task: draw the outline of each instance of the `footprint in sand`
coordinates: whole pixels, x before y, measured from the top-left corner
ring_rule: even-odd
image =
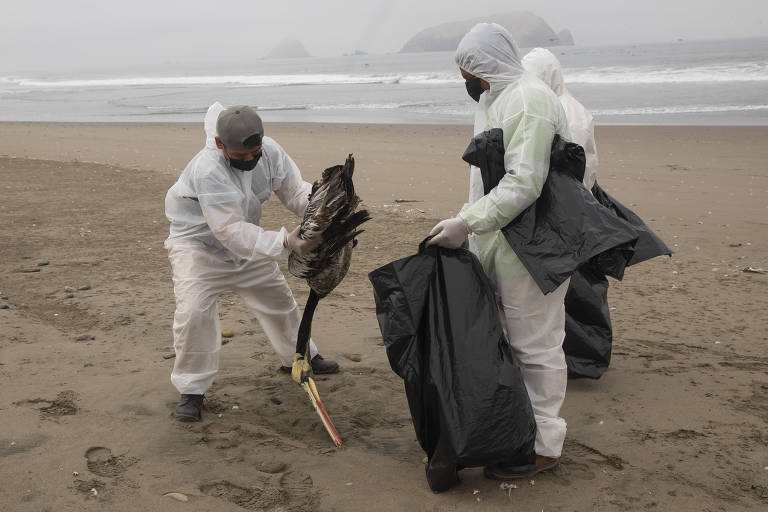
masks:
[[[573,480],[594,480],[595,474],[590,468],[588,464],[579,463],[567,459],[562,461],[559,465],[550,472],[545,475],[556,484],[564,486],[571,486]]]
[[[31,405],[36,407],[40,412],[43,417],[57,417],[70,415],[74,415],[79,411],[76,403],[79,397],[76,392],[70,390],[66,390],[59,393],[55,400],[39,399],[41,398],[30,399],[14,402],[14,405]]]
[[[125,455],[114,456],[109,448],[103,447],[91,447],[85,453],[85,457],[87,461],[87,466],[90,472],[97,475],[107,477],[115,477],[121,475],[130,466],[136,463],[139,459],[123,456]]]
[[[546,476],[556,483],[565,486],[571,485],[573,480],[593,480],[596,476],[593,470],[594,466],[608,466],[617,470],[623,469],[627,462],[615,455],[605,455],[596,449],[572,439],[566,439],[564,454],[560,464]]]
[[[281,475],[266,475],[247,486],[233,483],[227,480],[223,480],[202,485],[199,489],[206,495],[224,500],[237,505],[247,510],[262,511],[273,510],[277,507],[286,506],[291,510],[300,511],[306,511],[315,510],[319,500],[317,493],[312,492],[313,484],[311,477],[305,473],[295,472],[288,472]]]
[[[76,403],[78,399],[78,394],[70,390],[60,392],[55,400],[51,402],[49,406],[41,407],[41,412],[47,415],[54,416],[58,416],[73,415],[77,413],[78,409]]]
[[[254,464],[254,467],[259,471],[264,473],[273,474],[277,474],[282,472],[287,469],[287,464],[283,462],[274,459],[270,459],[272,460],[260,461]]]
[[[78,492],[91,498],[104,499],[107,487],[106,483],[97,479],[85,480],[78,479],[74,481],[74,489]]]

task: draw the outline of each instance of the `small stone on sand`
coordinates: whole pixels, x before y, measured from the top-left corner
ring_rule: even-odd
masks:
[[[39,266],[45,266],[49,265],[49,261],[47,260],[41,260],[36,264]]]
[[[361,357],[359,354],[351,353],[346,353],[342,355],[349,360],[355,362],[359,362],[361,361]]]
[[[78,290],[83,291],[90,290],[91,288],[91,286],[89,285],[83,285],[78,288]]]
[[[222,329],[221,332],[221,336],[225,338],[230,338],[234,336],[234,332],[228,329]]]

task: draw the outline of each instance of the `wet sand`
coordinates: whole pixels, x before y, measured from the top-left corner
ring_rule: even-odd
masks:
[[[427,487],[401,381],[390,371],[378,328],[368,272],[396,258],[409,255],[437,221],[456,212],[467,196],[467,170],[459,158],[471,135],[470,126],[271,124],[266,129],[298,163],[308,181],[354,152],[358,192],[374,216],[359,241],[347,279],[317,307],[313,332],[323,354],[342,363],[343,373],[318,379],[318,388],[346,445],[335,450],[301,391],[283,373],[261,328],[235,294],[221,297],[222,326],[235,334],[222,350],[221,368],[199,424],[179,424],[170,417],[178,395],[169,382],[173,299],[170,270],[162,244],[168,230],[163,208],[164,193],[203,142],[202,125],[140,124],[0,123],[0,296],[0,314],[0,511],[137,510],[233,511],[252,510],[523,510],[606,510],[741,511],[768,506],[768,273],[743,272],[747,268],[768,270],[768,128],[692,127],[599,127],[597,140],[601,163],[598,179],[602,187],[636,212],[677,252],[672,258],[658,258],[628,269],[623,282],[612,281],[609,293],[615,337],[612,366],[600,381],[571,380],[562,414],[570,425],[562,465],[555,471],[509,487],[483,478],[481,468],[462,470],[463,484],[436,496]],[[299,222],[274,199],[267,203],[263,225],[293,227]],[[308,290],[306,284],[288,276],[298,302],[303,306]],[[162,495],[182,492],[190,501],[183,503]]]

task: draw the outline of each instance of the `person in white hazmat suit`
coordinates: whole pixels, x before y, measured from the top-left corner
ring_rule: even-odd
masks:
[[[537,426],[535,460],[508,461],[485,467],[485,476],[494,479],[524,478],[554,467],[561,455],[566,432],[566,422],[559,415],[566,391],[567,369],[562,347],[565,321],[564,300],[569,280],[549,294],[544,295],[518,258],[500,230],[539,198],[548,173],[551,145],[555,135],[570,139],[565,113],[556,96],[543,82],[523,69],[516,44],[507,30],[497,24],[481,23],[473,27],[459,43],[455,57],[469,95],[478,103],[474,127],[475,135],[494,128],[503,129],[505,177],[485,196],[480,170],[474,166],[470,170],[469,203],[464,205],[457,217],[441,221],[432,230],[430,243],[449,248],[460,247],[469,236],[469,249],[477,256],[487,274],[497,285],[511,348],[519,364],[532,405]]]
[[[538,77],[551,88],[558,98],[564,109],[566,116],[571,137],[571,141],[583,147],[586,159],[585,173],[583,181],[587,189],[591,190],[597,179],[598,159],[594,131],[594,119],[590,113],[569,91],[565,86],[560,62],[552,52],[543,48],[534,48],[523,57],[522,62],[524,69]]]
[[[300,319],[297,305],[276,261],[288,258],[291,251],[306,255],[317,243],[300,239],[297,228],[289,233],[284,227],[277,231],[267,231],[260,227],[261,206],[274,192],[285,206],[299,217],[303,217],[312,185],[303,180],[297,166],[276,141],[265,136],[262,121],[254,110],[247,106],[223,107],[218,101],[209,108],[205,118],[206,145],[191,161],[165,196],[165,211],[170,223],[170,235],[165,243],[172,268],[176,308],[173,323],[174,346],[176,357],[170,380],[181,394],[181,400],[175,411],[175,418],[181,421],[196,421],[200,419],[204,393],[210,388],[219,365],[221,334],[218,312],[218,295],[228,290],[238,293],[257,318],[277,353],[282,365],[281,369],[290,371]],[[316,345],[311,341],[312,370],[316,373],[335,373],[339,365],[318,355]]]

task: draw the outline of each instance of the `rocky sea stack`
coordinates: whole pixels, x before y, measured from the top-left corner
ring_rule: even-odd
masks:
[[[272,49],[266,56],[266,58],[274,59],[287,58],[296,58],[309,57],[310,55],[302,43],[296,39],[285,39],[272,48]]]
[[[573,38],[567,29],[557,33],[541,18],[528,11],[524,11],[492,15],[443,24],[422,30],[406,42],[400,53],[420,52],[454,51],[462,37],[477,23],[484,22],[493,22],[498,23],[508,29],[520,47],[573,45]]]

